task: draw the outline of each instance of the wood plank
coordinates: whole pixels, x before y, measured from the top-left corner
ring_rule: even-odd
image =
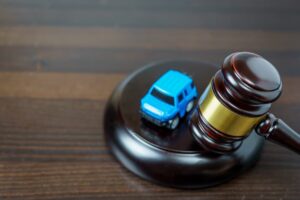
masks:
[[[56,99],[81,99],[100,100],[107,99],[117,84],[124,78],[124,74],[87,74],[65,73],[37,73],[32,72],[16,73],[4,72],[0,74],[0,97],[33,98]]]
[[[275,169],[271,168],[267,174],[271,177],[275,175],[275,180],[269,178],[261,179],[261,176],[265,177],[263,168],[257,167],[249,173],[244,175],[238,180],[234,180],[230,182],[224,188],[211,188],[203,190],[189,191],[184,191],[156,186],[141,180],[133,176],[119,166],[111,163],[86,163],[79,163],[75,165],[65,165],[68,163],[51,163],[53,164],[36,163],[20,164],[19,167],[11,167],[5,163],[0,168],[4,175],[0,183],[2,185],[0,191],[3,196],[13,198],[22,197],[28,199],[51,199],[58,198],[69,199],[105,197],[107,198],[120,197],[129,199],[137,197],[139,198],[143,197],[148,199],[158,197],[170,199],[183,199],[187,196],[191,199],[222,199],[226,198],[235,199],[242,199],[244,195],[248,199],[271,199],[279,196],[283,198],[287,196],[291,199],[296,199],[299,194],[297,191],[297,185],[293,184],[282,175],[280,169]],[[295,170],[287,170],[286,172],[290,174],[295,173],[291,178],[292,181],[299,177]],[[262,185],[268,185],[267,189],[258,188]],[[101,182],[102,187],[97,187],[97,182]],[[251,187],[247,187],[246,182],[247,180]],[[12,193],[8,191],[14,190],[18,192]],[[138,188],[131,186],[138,184]],[[22,168],[23,172],[17,169]],[[16,182],[11,181],[12,177]],[[281,181],[280,183],[271,181]],[[243,189],[243,193],[238,192]],[[284,180],[279,180],[280,177]]]
[[[99,0],[101,1],[95,0],[84,1],[78,0],[47,0],[41,1],[29,0],[25,1],[21,0],[2,0],[0,3],[1,7],[14,8],[13,7],[45,9],[45,8],[52,9],[68,9],[72,10],[77,9],[98,9],[102,10],[109,9],[123,9],[127,10],[133,7],[139,9],[145,9],[149,8],[166,10],[170,9],[185,10],[189,10],[193,8],[203,9],[204,10],[208,8],[215,9],[225,8],[234,10],[238,8],[253,8],[260,9],[265,8],[265,11],[276,11],[290,9],[298,9],[300,8],[295,8],[295,4],[300,3],[296,0],[278,0],[275,2],[271,0],[265,0],[263,5],[260,0],[255,0],[242,2],[239,0],[223,0],[225,1],[213,0],[208,1],[206,0],[187,0],[183,2],[179,0],[173,0],[171,5],[168,1],[152,0],[153,1],[142,0],[109,0],[111,1]]]
[[[106,101],[100,100],[49,99],[7,98],[0,98],[0,159],[1,163],[5,161],[40,162],[59,162],[63,161],[67,162],[93,162],[97,161],[106,162],[110,159],[103,136],[103,115]],[[271,145],[267,148],[265,161],[263,165],[274,165],[279,167],[283,170],[289,168],[298,168],[300,164],[300,158],[295,154],[276,145]],[[271,111],[283,119],[296,130],[300,130],[300,124],[298,123],[300,108],[299,104],[286,104],[278,102]]]
[[[8,46],[57,47],[71,47],[107,48],[130,49],[145,49],[154,50],[161,49],[196,50],[220,50],[225,49],[233,51],[244,49],[251,51],[260,50],[284,51],[285,50],[300,50],[299,32],[285,31],[258,31],[228,30],[180,29],[161,29],[149,28],[145,29],[129,28],[87,28],[83,29],[74,27],[53,27],[41,26],[37,27],[33,26],[15,26],[11,27],[1,27],[0,32],[0,46]]]
[[[79,26],[84,27],[88,26],[125,27],[138,27],[143,28],[147,27],[176,28],[209,28],[218,29],[223,28],[237,29],[276,30],[299,30],[299,2],[294,0],[284,1],[282,0],[274,2],[269,0],[262,3],[259,1],[221,1],[190,0],[183,2],[179,0],[173,0],[172,3],[165,1],[153,0],[155,1],[138,0],[122,1],[118,0],[108,1],[71,1],[67,0],[61,1],[12,1],[2,0],[0,3],[0,13],[3,13],[0,19],[0,25],[38,25],[61,26]]]
[[[299,195],[297,180],[300,178],[299,169],[300,164],[298,155],[291,153],[287,150],[275,145],[268,143],[265,148],[261,159],[257,166],[252,170],[222,186],[200,190],[191,190],[184,191],[158,186],[142,180],[131,174],[112,158],[105,146],[101,124],[104,105],[100,101],[86,100],[53,100],[0,98],[1,109],[0,116],[0,127],[1,131],[0,138],[0,194],[1,198],[16,199],[90,199],[105,198],[110,199],[122,197],[126,199],[148,198],[185,199],[225,199],[240,199],[244,198],[255,199],[261,198],[266,199],[282,198],[297,199]],[[293,110],[293,104],[291,108],[284,111],[282,106],[282,111],[289,113]]]
[[[88,139],[95,139],[102,128],[102,117],[106,101],[94,100],[60,100],[50,99],[52,100],[22,98],[18,99],[14,98],[0,98],[1,106],[0,118],[1,136],[6,136],[10,141],[14,136],[16,140],[28,140],[29,143],[34,142],[33,138],[48,140],[49,144],[55,140],[54,145],[59,144],[67,139],[73,141],[77,139],[79,143],[82,140],[88,142]],[[48,136],[42,139],[43,135],[47,135]]]
[[[82,48],[38,47],[34,47],[30,46],[26,47],[2,47],[0,49],[0,71],[31,71],[54,72],[58,72],[95,73],[129,73],[151,62],[165,60],[179,59],[201,61],[211,63],[218,65],[224,60],[224,58],[232,52],[231,50],[194,50],[190,51],[173,49],[167,50],[161,50],[133,49],[124,51],[123,49]],[[277,67],[281,75],[286,76],[295,76],[300,75],[298,68],[300,61],[300,51],[264,51],[260,50],[256,52],[268,59]]]
[[[56,162],[61,161],[68,162],[83,161],[96,161],[107,162],[110,158],[104,142],[102,129],[103,114],[105,105],[105,101],[69,100],[51,100],[47,101],[42,99],[24,99],[0,98],[1,107],[0,118],[1,119],[0,126],[0,159],[1,163],[5,161],[17,161],[28,162],[32,161],[43,162]]]
[[[111,94],[116,85],[122,81],[126,76],[123,74],[113,74],[73,73],[35,72],[0,72],[0,97],[30,98],[51,99],[77,99],[100,100],[106,100]],[[297,77],[283,77],[284,91],[282,96],[278,101],[286,104],[291,103],[297,103],[300,96],[298,89],[300,82]]]

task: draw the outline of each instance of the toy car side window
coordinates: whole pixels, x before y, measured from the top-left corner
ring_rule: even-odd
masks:
[[[191,84],[191,85],[192,90],[195,86],[193,81]]]
[[[189,95],[188,94],[187,89],[184,90],[185,96]]]
[[[178,102],[181,102],[183,99],[183,94],[181,93],[178,97]]]

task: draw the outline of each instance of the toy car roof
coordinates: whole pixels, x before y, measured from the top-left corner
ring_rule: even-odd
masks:
[[[171,96],[178,95],[187,85],[192,83],[192,79],[188,76],[178,71],[173,70],[169,70],[169,71],[162,75],[153,85],[154,87]]]

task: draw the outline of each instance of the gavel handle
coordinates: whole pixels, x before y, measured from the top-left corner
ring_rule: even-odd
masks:
[[[276,118],[273,114],[267,114],[267,116],[256,128],[256,132],[260,135],[271,141],[287,148],[294,151],[299,154],[300,154],[300,134],[298,133],[288,126],[285,122],[280,119]]]

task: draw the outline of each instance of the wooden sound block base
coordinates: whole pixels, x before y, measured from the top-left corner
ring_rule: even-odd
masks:
[[[264,139],[254,133],[244,140],[240,148],[231,154],[221,155],[204,151],[196,142],[189,130],[188,125],[189,115],[182,119],[177,129],[173,131],[163,128],[158,127],[148,122],[141,120],[139,110],[140,100],[146,93],[152,84],[163,74],[170,69],[176,69],[191,75],[200,95],[203,92],[210,80],[218,69],[217,67],[207,64],[199,62],[181,61],[171,61],[169,62],[153,63],[133,73],[115,89],[107,104],[104,119],[104,126],[106,141],[113,154],[125,168],[137,175],[145,179],[162,185],[179,188],[201,188],[216,185],[227,181],[240,174],[254,165],[259,157],[264,143]]]

